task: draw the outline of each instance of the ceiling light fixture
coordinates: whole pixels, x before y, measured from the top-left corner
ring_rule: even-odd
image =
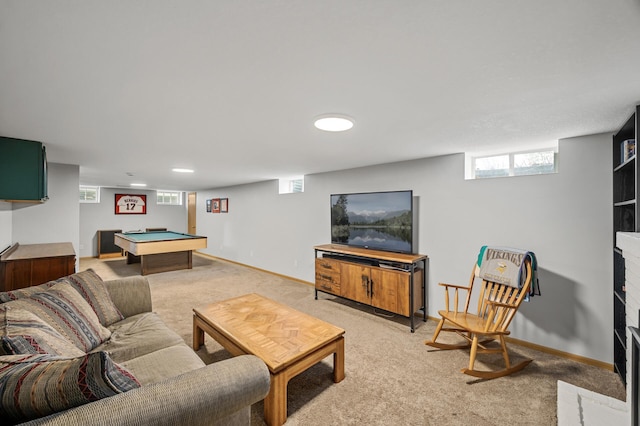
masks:
[[[326,114],[315,118],[314,122],[314,126],[321,130],[335,132],[345,131],[351,129],[354,125],[354,119],[348,116],[341,114]]]
[[[129,185],[136,187],[145,187],[148,185],[144,183],[132,183]]]
[[[183,168],[173,168],[172,171],[178,173],[193,173],[194,171],[195,170]]]

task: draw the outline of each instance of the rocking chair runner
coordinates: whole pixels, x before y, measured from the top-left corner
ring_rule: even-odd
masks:
[[[504,337],[510,333],[508,327],[523,300],[529,291],[532,279],[532,267],[530,261],[526,261],[526,276],[521,289],[489,281],[483,279],[480,291],[477,314],[473,314],[468,312],[473,285],[476,278],[475,273],[476,265],[472,271],[468,287],[450,284],[440,283],[445,289],[445,301],[446,309],[438,312],[441,318],[431,341],[425,341],[426,345],[445,350],[470,348],[469,367],[461,370],[465,374],[481,378],[490,379],[507,375],[521,370],[533,360],[528,359],[511,366]],[[502,353],[506,365],[505,369],[494,371],[482,371],[474,368],[477,353]],[[435,342],[441,331],[454,332],[468,341],[461,344],[448,344]],[[467,292],[463,311],[458,311],[459,294],[462,290]],[[500,344],[498,348],[490,348],[485,345],[498,338]],[[453,292],[453,310],[450,310],[450,292]]]

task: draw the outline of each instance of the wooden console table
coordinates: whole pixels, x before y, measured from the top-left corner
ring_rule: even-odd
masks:
[[[0,256],[0,291],[10,291],[40,284],[75,273],[76,256],[72,243],[68,242],[58,243],[34,244],[25,245],[15,244]]]
[[[318,291],[335,295],[406,317],[410,319],[411,332],[415,332],[414,313],[420,309],[423,309],[423,321],[427,321],[426,310],[426,275],[427,255],[395,253],[333,244],[315,246],[315,298],[318,299]]]

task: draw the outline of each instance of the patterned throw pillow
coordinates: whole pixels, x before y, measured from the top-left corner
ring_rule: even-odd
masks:
[[[10,291],[6,292],[0,292],[0,303],[3,303],[28,297],[36,293],[45,291],[59,282],[65,279],[63,278],[56,280],[52,281],[36,286],[27,287],[20,289]]]
[[[124,318],[113,302],[103,281],[91,268],[84,271],[70,275],[63,278],[68,282],[76,289],[89,304],[96,314],[100,322],[104,326],[108,326]]]
[[[51,326],[64,337],[85,353],[90,351],[110,337],[111,332],[101,325],[94,311],[81,295],[68,283],[62,282],[53,286],[47,291],[34,294],[28,298],[24,298],[3,304],[7,309],[20,308],[31,312]]]
[[[3,354],[47,354],[71,357],[84,355],[84,352],[79,349],[66,339],[52,327],[40,319],[31,312],[22,309],[9,307],[4,314],[5,319],[1,328],[2,332],[1,336]]]
[[[132,373],[112,361],[106,352],[96,352],[74,358],[66,358],[40,354],[28,355],[13,355],[0,357],[0,418],[21,421],[37,418],[140,387],[139,383]]]

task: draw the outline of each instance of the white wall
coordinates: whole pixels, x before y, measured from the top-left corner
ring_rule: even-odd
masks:
[[[43,203],[0,203],[0,247],[5,247],[14,243],[27,244],[35,244],[57,242],[72,242],[77,256],[79,244],[79,230],[78,225],[79,219],[78,196],[79,174],[79,166],[53,163],[48,163],[48,190],[49,200]]]
[[[32,244],[56,242],[72,242],[77,256],[79,245],[79,213],[78,202],[79,166],[63,164],[48,163],[48,190],[49,200],[41,204],[21,203],[14,203],[12,219],[12,240],[21,244]]]
[[[164,227],[175,232],[187,232],[187,212],[183,193],[183,206],[157,205],[156,191],[125,188],[101,188],[100,203],[80,203],[80,257],[94,257],[98,255],[97,248],[97,230],[103,230],[120,229],[124,231],[137,230],[154,227]],[[147,207],[146,214],[135,214],[131,215],[115,214],[115,194],[147,194]],[[76,204],[78,196],[76,187]]]
[[[438,281],[466,283],[479,246],[484,244],[507,245],[533,250],[538,256],[542,295],[523,305],[512,326],[512,335],[520,339],[605,362],[612,363],[612,190],[610,134],[560,140],[559,174],[471,181],[463,180],[464,158],[462,154],[306,176],[305,193],[278,195],[278,181],[272,181],[199,192],[197,208],[197,234],[209,236],[207,253],[311,282],[314,276],[313,245],[329,243],[329,194],[334,193],[413,189],[419,209],[419,252],[429,255],[428,288],[428,314],[434,316],[444,303]],[[78,204],[79,166],[49,164],[49,201],[40,205],[0,204],[0,242],[24,244],[63,241],[71,241],[80,256],[96,256],[95,238],[97,229],[141,229],[147,227],[163,227],[186,232],[186,207],[157,206],[153,191],[125,191],[104,188],[99,205]],[[115,215],[113,205],[115,192],[148,193],[148,215]],[[205,199],[229,197],[229,213],[206,213]]]
[[[441,281],[466,283],[479,247],[484,244],[512,246],[531,250],[537,253],[542,294],[523,306],[512,326],[512,337],[605,362],[612,362],[612,281],[611,135],[605,134],[561,140],[559,144],[559,174],[464,181],[464,154],[418,160],[305,176],[305,193],[278,195],[278,181],[272,181],[199,192],[197,210],[198,234],[209,236],[206,253],[308,281],[313,283],[314,267],[313,245],[329,243],[329,195],[333,193],[413,189],[419,208],[419,252],[429,256],[428,287],[428,314],[435,317],[444,304],[442,293],[437,283]],[[229,197],[229,214],[206,213],[205,199]]]
[[[0,201],[0,252],[12,244],[12,203]]]
[[[13,243],[32,244],[55,242],[72,242],[77,257],[97,256],[96,235],[97,229],[121,229],[125,230],[142,229],[149,227],[163,227],[180,232],[186,232],[187,226],[186,206],[170,206],[156,205],[156,191],[101,188],[101,204],[80,204],[78,200],[79,176],[79,166],[53,163],[48,163],[48,188],[49,200],[41,204],[0,202],[0,250]],[[140,193],[147,194],[147,215],[115,215],[114,198],[116,193]]]

